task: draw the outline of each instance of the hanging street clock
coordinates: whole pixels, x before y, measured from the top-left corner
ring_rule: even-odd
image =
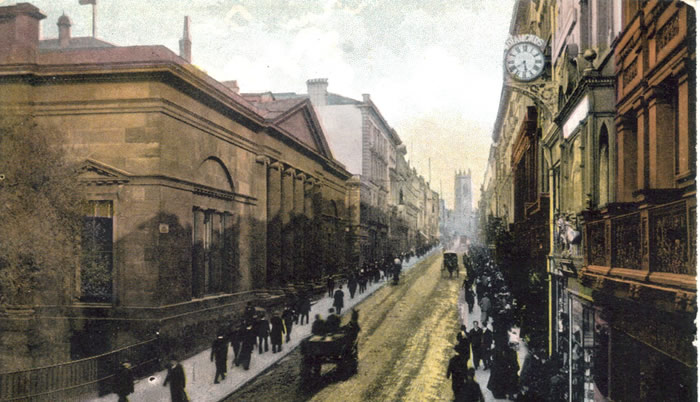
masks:
[[[531,35],[523,35],[518,37],[512,38],[505,53],[505,68],[509,75],[516,80],[524,82],[533,81],[543,73],[545,65],[545,57],[543,53],[540,39]]]

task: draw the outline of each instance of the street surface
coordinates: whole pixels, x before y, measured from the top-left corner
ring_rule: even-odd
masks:
[[[263,372],[272,367],[277,368],[276,362],[283,360],[288,353],[297,354],[299,350],[293,349],[298,346],[301,340],[310,335],[311,324],[300,326],[294,326],[291,342],[283,344],[282,353],[273,354],[269,352],[260,355],[255,350],[251,363],[250,370],[246,371],[239,367],[230,367],[226,379],[219,384],[213,384],[214,371],[214,364],[210,360],[210,349],[201,352],[181,362],[185,370],[187,383],[186,390],[191,400],[197,402],[218,401],[240,388]],[[134,393],[128,396],[131,401],[165,402],[170,400],[168,388],[163,386],[166,371],[161,371],[149,377],[136,380]],[[349,299],[349,292],[346,284],[342,287],[345,294],[345,304],[344,313],[349,312],[351,308],[380,289],[390,286],[386,281],[368,284],[366,293],[356,294],[353,299]],[[312,321],[315,314],[320,314],[326,318],[329,309],[332,305],[333,299],[325,297],[313,303],[310,317]],[[420,266],[424,259],[436,258],[429,254],[419,258],[413,257],[403,264],[405,274]],[[91,400],[107,402],[117,402],[117,394],[112,393]],[[233,353],[229,346],[229,358],[232,359]],[[298,364],[293,367],[298,371]]]
[[[445,376],[448,361],[455,353],[453,349],[461,319],[470,322],[479,317],[478,305],[471,315],[458,304],[464,272],[462,267],[460,277],[451,279],[441,272],[442,256],[437,252],[403,275],[399,286],[385,286],[356,307],[360,311],[359,360],[358,374],[346,379],[337,377],[332,365],[324,366],[321,380],[315,386],[303,388],[299,379],[300,351],[296,350],[266,372],[231,395],[226,401],[414,401],[449,401],[453,399],[451,383]],[[489,372],[482,369],[477,370],[477,379],[488,402],[495,400],[486,388]],[[342,322],[349,321],[347,315]]]

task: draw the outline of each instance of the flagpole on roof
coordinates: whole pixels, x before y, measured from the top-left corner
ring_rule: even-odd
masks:
[[[92,34],[93,38],[96,38],[96,1],[93,1],[92,6]]]
[[[96,38],[96,1],[98,0],[79,0],[79,4],[82,5],[91,4],[92,6],[92,34],[93,38]]]

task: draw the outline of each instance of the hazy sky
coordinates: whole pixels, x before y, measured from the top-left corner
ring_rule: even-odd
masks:
[[[372,99],[406,144],[411,162],[426,179],[432,176],[431,187],[441,191],[449,206],[453,204],[454,171],[458,169],[471,169],[476,204],[486,165],[502,80],[502,56],[514,0],[257,0],[98,0],[97,37],[117,45],[163,44],[177,53],[185,14],[191,17],[193,62],[219,81],[237,79],[242,92],[306,92],[305,81],[310,78],[329,78],[329,91],[358,99],[365,93],[371,94]],[[91,35],[91,6],[78,4],[78,0],[27,0],[41,9],[47,16],[42,25],[43,38],[57,37],[57,20],[63,11],[72,19],[72,36]],[[0,6],[11,5],[16,1],[0,0]]]

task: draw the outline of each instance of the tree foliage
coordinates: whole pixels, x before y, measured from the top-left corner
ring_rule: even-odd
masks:
[[[0,117],[0,209],[0,305],[20,305],[37,303],[62,302],[74,280],[74,275],[80,262],[80,247],[81,213],[84,205],[75,167],[67,159],[62,135],[58,131],[39,125],[29,116],[4,116]]]

